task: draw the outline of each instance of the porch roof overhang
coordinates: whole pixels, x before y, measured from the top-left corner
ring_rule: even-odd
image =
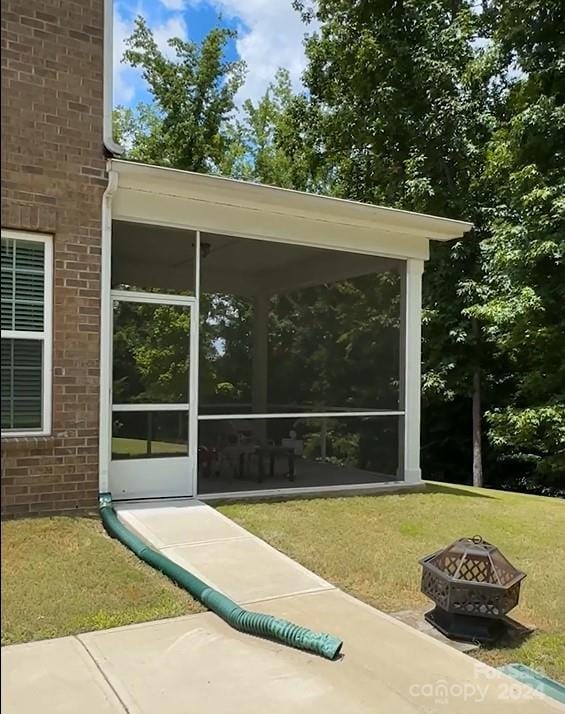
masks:
[[[394,258],[428,260],[430,240],[445,241],[464,237],[472,228],[472,223],[423,214],[215,176],[115,159],[108,161],[108,169],[115,174],[117,184],[112,203],[112,216],[115,220],[204,231],[213,234],[252,238]]]

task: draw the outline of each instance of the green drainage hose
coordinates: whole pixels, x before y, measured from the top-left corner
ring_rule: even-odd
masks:
[[[120,522],[113,508],[111,494],[100,494],[99,507],[101,518],[108,533],[130,549],[142,560],[157,570],[163,573],[234,628],[242,632],[271,639],[299,649],[309,651],[331,660],[337,658],[342,646],[342,641],[332,635],[324,633],[317,633],[284,620],[272,616],[245,610],[230,599],[166,557],[149,547]]]

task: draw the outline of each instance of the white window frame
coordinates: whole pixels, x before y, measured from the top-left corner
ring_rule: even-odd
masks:
[[[31,233],[23,231],[1,229],[1,239],[17,240],[31,242],[39,242],[44,244],[44,322],[42,331],[1,330],[1,339],[31,339],[43,342],[42,388],[42,425],[40,429],[12,430],[2,430],[1,434],[2,438],[50,436],[52,426],[52,352],[53,332],[52,328],[53,314],[53,237],[47,234]]]

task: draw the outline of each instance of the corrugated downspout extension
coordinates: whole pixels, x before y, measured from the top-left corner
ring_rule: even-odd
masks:
[[[101,518],[108,533],[119,540],[142,560],[171,579],[234,628],[242,632],[263,637],[334,660],[341,651],[342,641],[332,635],[324,633],[317,633],[284,620],[272,616],[245,610],[236,603],[163,555],[149,547],[120,522],[113,507],[110,494],[100,494],[99,507]]]

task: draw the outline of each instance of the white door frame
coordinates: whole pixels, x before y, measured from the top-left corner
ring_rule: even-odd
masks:
[[[112,460],[110,447],[109,454],[109,488],[115,500],[142,498],[175,497],[193,497],[195,493],[198,448],[197,431],[197,388],[198,348],[197,334],[198,326],[198,302],[195,297],[180,295],[121,290],[110,290],[110,333],[111,337],[109,341],[110,365],[113,369],[113,305],[115,301],[147,304],[181,306],[190,308],[190,329],[188,349],[189,361],[188,403],[156,404],[113,404],[112,382],[110,378],[109,401],[110,423],[114,412],[149,411],[188,411],[188,455],[176,457]],[[135,484],[134,488],[124,491],[120,486],[126,485],[130,480]],[[162,482],[164,488],[152,490],[152,484]],[[178,481],[180,474],[185,474],[185,480]]]

